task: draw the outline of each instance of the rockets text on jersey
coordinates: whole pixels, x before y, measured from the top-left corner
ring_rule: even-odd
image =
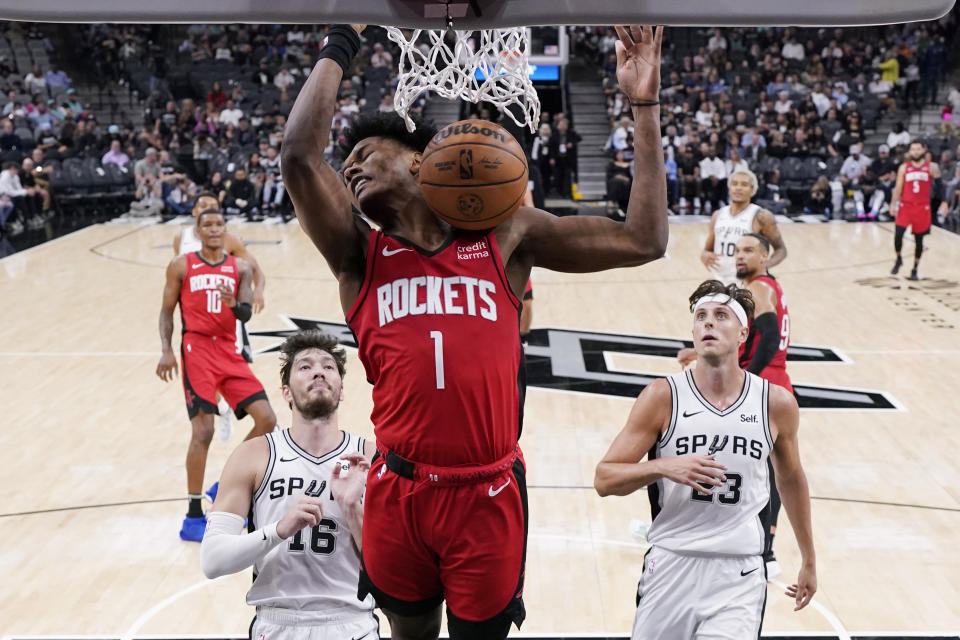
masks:
[[[507,284],[495,238],[491,233],[454,231],[436,251],[427,251],[379,231],[370,231],[365,279],[356,302],[347,314],[348,323],[357,338],[359,355],[373,388],[373,411],[371,415],[378,443],[407,459],[439,466],[482,465],[501,459],[515,448],[520,431],[522,382],[521,351],[518,328],[520,303]]]
[[[912,208],[928,208],[930,204],[930,197],[932,181],[930,162],[924,162],[919,168],[907,161],[900,207],[906,206]]]

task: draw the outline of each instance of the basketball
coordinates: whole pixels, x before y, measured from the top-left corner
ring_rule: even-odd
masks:
[[[503,127],[484,120],[464,120],[444,126],[432,139],[424,151],[419,177],[424,196],[429,207],[435,214],[455,227],[472,230],[495,227],[518,209],[527,188],[528,169],[524,151],[514,137]]]

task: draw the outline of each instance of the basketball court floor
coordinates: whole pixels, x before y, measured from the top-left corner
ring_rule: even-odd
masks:
[[[163,383],[153,374],[160,354],[156,320],[172,238],[179,226],[148,224],[100,224],[0,261],[0,385],[4,404],[0,430],[0,637],[244,638],[253,611],[243,603],[250,572],[208,582],[199,567],[199,544],[180,542],[177,532],[186,506],[184,456],[189,430],[180,383]],[[793,348],[789,369],[801,398],[801,452],[811,488],[820,588],[812,606],[796,614],[781,585],[795,578],[799,559],[785,513],[775,548],[785,573],[769,587],[765,637],[960,637],[960,440],[957,360],[960,355],[960,237],[934,228],[917,283],[888,275],[892,260],[891,224],[782,224],[789,257],[775,272],[783,285],[791,310]],[[650,376],[677,372],[675,353],[690,336],[691,318],[685,298],[708,274],[697,259],[708,229],[702,224],[672,224],[668,257],[646,267],[584,275],[534,271],[535,304],[523,446],[528,464],[531,521],[525,594],[528,617],[519,638],[626,637],[631,626],[649,511],[646,494],[599,499],[592,487],[594,466],[622,425],[635,395]],[[280,399],[278,360],[269,350],[297,326],[317,326],[344,333],[336,286],[324,262],[295,224],[233,226],[260,261],[267,275],[266,308],[249,323],[258,354],[253,368],[267,389],[282,426],[290,413]],[[370,437],[370,390],[354,349],[350,351],[340,423],[348,429]],[[212,482],[251,421],[244,420],[229,443],[213,441],[205,486]]]

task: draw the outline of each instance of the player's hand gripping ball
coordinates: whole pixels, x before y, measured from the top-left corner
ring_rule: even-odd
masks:
[[[517,141],[506,129],[488,121],[474,119],[455,122],[440,129],[425,149],[419,173],[419,179],[426,202],[433,212],[451,225],[462,229],[475,230],[495,227],[519,208],[528,184],[528,169],[524,151]]]

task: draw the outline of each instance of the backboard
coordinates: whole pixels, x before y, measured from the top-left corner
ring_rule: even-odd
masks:
[[[414,28],[444,29],[449,23],[460,29],[547,25],[605,25],[635,23],[683,26],[791,25],[804,26],[885,24],[937,19],[950,10],[956,0],[753,0],[268,0],[166,0],[159,2],[151,0],[34,0],[0,0],[0,19],[55,22],[228,23],[361,23]]]

